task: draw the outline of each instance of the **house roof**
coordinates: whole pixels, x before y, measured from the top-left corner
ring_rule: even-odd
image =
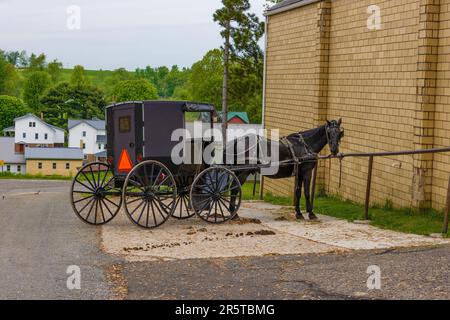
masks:
[[[69,120],[68,123],[68,128],[69,130],[79,125],[79,124],[84,123],[92,127],[97,130],[105,130],[105,121],[103,120],[92,120],[81,119],[77,120]]]
[[[266,10],[265,14],[269,16],[275,14],[290,10],[302,6],[316,2],[321,1],[319,0],[285,0],[271,7],[267,10]]]
[[[100,158],[105,158],[107,157],[107,153],[106,151],[102,151],[97,153],[96,152],[95,157]]]
[[[7,164],[25,164],[25,158],[23,154],[16,154],[15,151],[15,138],[13,137],[0,137],[0,160],[2,160]]]
[[[249,124],[250,122],[247,112],[229,112],[227,117],[229,122],[232,118],[237,117],[244,121],[245,123]]]
[[[14,123],[15,122],[19,120],[25,119],[30,117],[37,121],[38,121],[43,124],[55,131],[57,130],[64,131],[64,129],[57,127],[47,123],[40,118],[35,115],[31,113],[29,113],[25,115],[14,119]]]
[[[250,121],[247,112],[228,112],[227,115],[227,121],[229,121],[235,117],[237,117],[241,119],[244,122],[248,124],[250,123]],[[223,117],[223,112],[218,112],[220,119],[224,118]],[[220,121],[222,121],[221,119]]]
[[[96,140],[97,143],[106,143],[106,135],[97,135]]]
[[[7,132],[15,132],[15,126],[10,126],[12,127],[4,128],[3,131],[4,132],[6,133]]]
[[[84,158],[83,151],[78,148],[25,148],[25,159],[32,159],[53,160],[83,160]]]

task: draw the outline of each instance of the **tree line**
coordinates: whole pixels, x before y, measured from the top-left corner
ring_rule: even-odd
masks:
[[[66,128],[68,118],[104,118],[104,107],[114,102],[137,100],[190,100],[214,104],[219,111],[222,107],[224,71],[226,67],[227,75],[227,103],[229,111],[247,111],[253,123],[260,123],[262,101],[264,57],[258,42],[264,34],[264,23],[260,21],[256,15],[250,12],[249,0],[222,0],[223,7],[214,13],[213,19],[223,28],[221,36],[230,40],[230,51],[224,61],[224,47],[210,50],[201,59],[188,68],[181,68],[175,65],[171,67],[164,66],[139,68],[132,72],[122,68],[110,72],[100,80],[96,78],[96,71],[88,71],[79,65],[70,70],[63,69],[63,64],[57,60],[48,61],[45,54],[28,54],[24,51],[0,51],[0,134],[4,128],[13,125],[13,119],[29,111],[41,117],[50,124]],[[277,0],[268,0],[268,3],[280,2]]]

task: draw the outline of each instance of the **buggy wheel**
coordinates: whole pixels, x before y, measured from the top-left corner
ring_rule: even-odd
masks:
[[[196,215],[192,209],[190,201],[190,193],[191,185],[194,179],[194,175],[185,174],[181,174],[176,177],[177,191],[176,208],[172,216],[177,219],[180,220],[188,219]]]
[[[105,163],[96,162],[85,165],[79,171],[72,182],[71,191],[71,203],[74,211],[81,220],[91,225],[102,225],[111,221],[117,214],[120,210],[122,202],[122,193],[120,189],[116,187],[116,179],[109,165]]]
[[[231,171],[225,168],[216,167],[212,167],[205,170],[196,177],[191,189],[191,204],[193,209],[198,216],[205,221],[211,223],[224,223],[234,218],[237,214],[240,207],[242,195],[241,185],[235,174]]]
[[[141,227],[149,229],[158,227],[165,223],[172,215],[176,207],[176,197],[177,193],[175,180],[169,169],[160,162],[150,160],[141,163],[134,167],[127,177],[124,184],[123,191],[123,197],[125,205],[125,211],[132,222]]]

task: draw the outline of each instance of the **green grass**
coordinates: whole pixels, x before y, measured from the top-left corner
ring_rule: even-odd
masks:
[[[0,179],[6,179],[27,180],[72,180],[72,177],[68,177],[55,175],[45,176],[47,175],[29,175],[31,174],[18,175],[6,172],[2,172],[4,173],[0,173]]]
[[[260,198],[260,185],[261,184],[257,183],[256,188],[256,193],[254,197],[253,194],[254,183],[249,181],[242,186],[242,199],[245,200],[259,200]]]
[[[435,233],[441,233],[442,231],[444,217],[442,212],[438,212],[434,210],[429,210],[418,212],[408,209],[395,209],[388,204],[383,207],[377,206],[370,209],[369,213],[371,225],[385,229],[421,235],[429,235]],[[320,196],[315,199],[315,212],[318,213],[350,221],[361,220],[363,219],[364,206],[350,201],[346,201],[335,197]],[[278,197],[269,194],[265,194],[265,201],[273,204],[287,206],[292,206],[293,202],[292,198]],[[305,208],[305,202],[302,198],[302,208]]]

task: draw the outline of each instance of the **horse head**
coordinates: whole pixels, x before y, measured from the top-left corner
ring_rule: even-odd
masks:
[[[329,121],[327,120],[326,128],[326,132],[328,143],[330,150],[333,155],[337,155],[339,153],[339,149],[341,140],[344,136],[344,129],[341,127],[342,123],[342,119],[337,120],[339,121],[332,120],[334,121]]]

